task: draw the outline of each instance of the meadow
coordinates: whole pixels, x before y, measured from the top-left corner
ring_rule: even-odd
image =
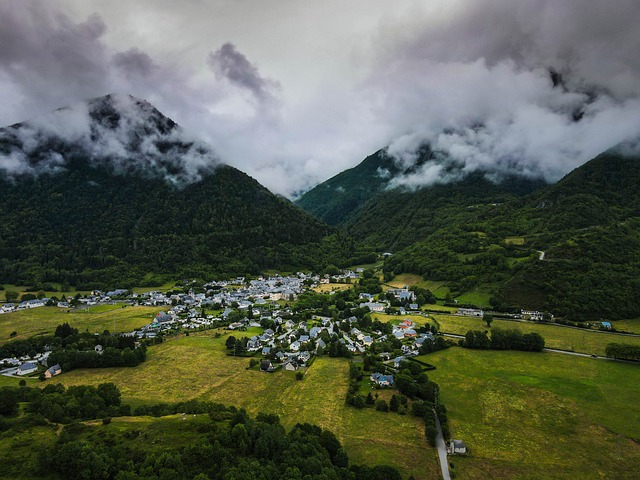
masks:
[[[635,345],[640,345],[640,337],[616,335],[591,330],[564,327],[562,326],[494,319],[490,328],[513,329],[518,329],[524,333],[536,332],[544,337],[546,347],[566,350],[590,354],[604,355],[606,347],[609,343],[623,343]],[[468,330],[490,330],[481,318],[452,315],[433,314],[432,317],[440,324],[440,331],[448,333],[464,335]]]
[[[333,431],[345,446],[353,463],[389,464],[399,468],[405,477],[412,475],[417,479],[437,478],[438,465],[435,450],[427,446],[422,421],[414,417],[374,411],[370,409],[360,410],[345,406],[345,397],[348,386],[348,360],[320,357],[309,367],[302,381],[295,380],[295,373],[281,370],[268,374],[249,368],[249,358],[227,356],[224,345],[227,332],[216,338],[214,330],[171,339],[160,345],[149,347],[147,361],[137,367],[87,370],[76,370],[57,377],[55,381],[68,385],[114,383],[120,388],[124,401],[134,406],[146,403],[175,402],[191,399],[208,400],[244,408],[253,415],[259,412],[278,414],[286,428],[300,422],[310,422]]]
[[[161,308],[157,307],[132,306],[112,305],[97,305],[81,309],[63,309],[56,307],[42,307],[14,312],[0,315],[0,344],[17,339],[24,339],[38,335],[53,334],[57,326],[66,322],[80,331],[88,331],[92,333],[101,333],[106,330],[118,332],[127,332],[149,323]],[[16,332],[15,337],[10,336],[12,332]]]
[[[441,399],[447,407],[452,436],[463,440],[471,451],[467,457],[449,457],[458,479],[514,478],[525,479],[594,479],[607,478],[626,479],[637,478],[640,461],[640,407],[637,401],[640,391],[640,370],[639,366],[552,353],[503,352],[470,350],[455,347],[419,358],[437,366],[428,376],[440,385]]]

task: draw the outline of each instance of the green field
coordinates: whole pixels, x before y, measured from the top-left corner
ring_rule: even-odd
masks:
[[[422,422],[414,417],[374,411],[370,409],[358,410],[344,405],[348,382],[348,361],[320,356],[308,370],[303,381],[296,381],[294,372],[279,371],[273,374],[266,374],[254,369],[246,370],[250,359],[227,356],[224,346],[227,334],[215,339],[213,330],[169,340],[163,344],[149,348],[147,361],[138,367],[71,371],[54,379],[67,385],[94,384],[113,381],[122,391],[124,401],[136,406],[142,403],[175,402],[194,398],[213,401],[245,408],[252,414],[263,412],[278,414],[285,426],[290,427],[299,422],[310,422],[332,430],[344,444],[353,462],[373,464],[387,463],[398,467],[405,476],[414,475],[416,479],[436,478],[438,467],[435,450],[427,446]]]
[[[625,331],[633,333],[640,334],[640,319],[629,319],[627,320],[618,320],[611,322],[614,328],[621,331]]]
[[[640,396],[640,366],[550,353],[503,352],[470,350],[455,347],[420,358],[438,367],[428,375],[441,386],[441,399],[447,407],[452,436],[464,440],[470,450],[469,457],[450,457],[456,477],[460,479],[513,478],[524,479],[637,479],[640,460],[640,407],[636,399]]]
[[[489,300],[492,296],[492,293],[485,292],[478,290],[472,290],[474,291],[467,292],[455,298],[459,304],[470,304],[475,305],[482,308],[490,306]]]
[[[514,236],[510,237],[506,237],[504,241],[506,245],[516,245],[521,246],[525,244],[525,238],[523,237],[517,236]]]
[[[71,310],[54,307],[43,307],[31,309],[0,315],[0,344],[16,339],[24,339],[35,335],[53,334],[57,326],[65,322],[81,331],[88,331],[94,333],[101,333],[105,330],[120,332],[130,331],[149,323],[161,307],[150,307],[128,306],[124,308],[120,305],[97,305],[87,309]],[[18,334],[11,339],[10,334],[14,331]]]
[[[640,345],[640,337],[630,337],[610,334],[587,330],[560,326],[494,319],[491,328],[518,329],[524,333],[536,332],[543,336],[547,347],[591,354],[604,355],[607,344],[612,343],[625,343],[635,345]],[[464,335],[468,330],[487,330],[486,324],[481,318],[450,315],[433,314],[433,317],[438,321],[442,332]]]

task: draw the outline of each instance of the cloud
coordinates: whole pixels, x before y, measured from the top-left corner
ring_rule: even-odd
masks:
[[[541,176],[552,181],[611,146],[632,140],[640,131],[640,38],[638,1],[530,0],[522,3],[505,0],[414,0],[392,5],[385,0],[352,0],[345,16],[343,3],[333,0],[312,4],[268,5],[264,2],[161,2],[146,0],[119,5],[93,0],[9,0],[0,4],[0,126],[36,118],[57,108],[114,92],[147,100],[193,135],[210,145],[215,157],[244,171],[274,191],[291,197],[353,165],[385,145],[407,174],[395,177],[394,184],[416,188],[436,182],[452,181],[474,171]],[[416,167],[420,146],[428,142],[437,153],[430,163]],[[4,156],[1,169],[16,171],[33,168],[16,157]],[[205,158],[182,158],[198,172]],[[60,169],[59,159],[51,158],[47,164]]]
[[[389,26],[384,39],[390,44],[378,58],[379,72],[366,86],[382,98],[378,108],[398,130],[387,150],[404,170],[416,165],[418,148],[428,143],[437,154],[435,160],[391,181],[391,185],[413,188],[456,179],[475,171],[484,171],[493,179],[512,173],[556,181],[569,171],[615,145],[640,136],[640,61],[635,53],[640,46],[640,33],[633,27],[640,19],[640,10],[635,2],[625,0],[607,5],[595,2],[537,0],[524,3],[487,0],[480,2],[453,2],[447,22],[437,22],[426,12],[400,24]]]
[[[0,158],[0,170],[10,177],[28,174],[34,175],[59,173],[65,170],[71,159],[79,156],[96,166],[102,166],[117,174],[137,173],[161,178],[178,187],[199,181],[205,175],[212,172],[221,162],[207,145],[192,138],[171,120],[164,116],[148,103],[125,95],[110,95],[54,111],[30,121],[0,130],[0,142],[4,151]]]
[[[236,48],[232,43],[225,43],[217,50],[209,55],[208,62],[213,71],[218,79],[225,79],[234,85],[249,92],[259,103],[268,102],[273,102],[275,99],[273,91],[278,88],[278,84],[272,80],[263,78],[256,67],[240,52]]]

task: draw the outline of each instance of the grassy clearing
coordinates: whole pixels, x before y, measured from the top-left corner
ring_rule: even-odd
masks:
[[[460,304],[471,304],[475,305],[479,307],[487,307],[490,305],[489,300],[492,296],[490,293],[477,290],[467,292],[457,297],[456,298]]]
[[[0,375],[0,388],[7,386],[14,387],[18,387],[21,379],[23,379],[27,382],[27,386],[34,387],[39,386],[40,382],[37,377],[27,377],[29,376],[21,377],[11,377]]]
[[[615,329],[622,331],[625,331],[633,333],[640,334],[640,318],[635,319],[621,320],[612,321],[614,322],[612,324]]]
[[[416,285],[422,282],[423,280],[422,276],[413,274],[401,274],[396,276],[393,280],[386,284],[394,288],[401,288],[405,286],[411,286]]]
[[[525,244],[525,238],[523,237],[517,236],[513,236],[511,237],[506,237],[504,240],[505,244],[510,245],[517,245],[521,246]]]
[[[637,466],[640,461],[640,406],[636,400],[640,394],[640,370],[637,366],[550,353],[501,352],[469,350],[453,348],[421,358],[438,367],[428,375],[441,386],[441,397],[447,408],[453,438],[463,439],[472,452],[467,458],[451,457],[458,478],[471,479],[500,478],[543,479],[586,479],[607,478],[626,479],[637,478]]]
[[[444,299],[449,292],[450,294],[450,289],[446,286],[444,281],[424,280],[417,285],[424,288],[429,290],[439,299]]]
[[[414,475],[418,480],[437,477],[437,460],[435,451],[427,446],[421,421],[413,417],[349,408],[343,404],[348,384],[348,364],[347,360],[319,357],[306,373],[303,381],[296,381],[294,372],[279,371],[273,374],[266,374],[256,370],[247,370],[249,359],[227,356],[224,346],[227,333],[216,339],[213,332],[205,332],[170,340],[161,345],[149,348],[147,361],[138,367],[71,371],[55,379],[67,385],[94,384],[113,382],[121,389],[124,401],[136,405],[141,403],[174,402],[195,398],[244,407],[252,414],[263,412],[278,414],[285,426],[290,427],[299,422],[311,422],[333,431],[344,444],[353,462],[373,464],[387,463],[400,468],[404,476]]]
[[[122,306],[102,305],[93,307],[88,310],[70,310],[53,307],[42,307],[0,315],[0,343],[5,343],[14,339],[24,339],[32,336],[46,334],[53,334],[57,325],[67,322],[81,331],[85,331],[102,333],[105,329],[118,332],[129,331],[147,324],[160,309],[159,307],[130,307],[122,308]],[[18,332],[14,338],[10,338],[10,334],[14,331]]]
[[[347,290],[353,288],[353,284],[341,283],[330,283],[328,284],[322,284],[317,286],[313,288],[314,291],[320,293],[325,293],[333,291],[338,291]]]
[[[494,319],[491,328],[511,329],[516,328],[525,333],[536,332],[543,336],[547,347],[591,354],[604,355],[606,346],[610,343],[625,343],[635,345],[640,345],[640,337],[627,337],[580,329],[551,325],[509,321],[507,320]],[[468,330],[487,330],[486,324],[481,318],[434,314],[433,316],[440,324],[442,332],[464,335]]]

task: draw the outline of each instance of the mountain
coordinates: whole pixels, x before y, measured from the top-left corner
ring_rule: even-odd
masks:
[[[256,273],[263,269],[321,268],[335,231],[289,202],[274,195],[252,178],[218,160],[210,147],[189,137],[180,127],[149,104],[131,97],[110,95],[51,113],[43,118],[0,129],[0,278],[2,282],[28,285],[58,282],[85,287],[146,284],[158,284],[166,276],[205,276]],[[334,263],[340,252],[339,245],[331,249]]]
[[[449,163],[427,145],[423,145],[416,154],[416,161],[409,167],[403,167],[383,149],[368,157],[356,167],[345,171],[320,184],[300,197],[295,203],[324,222],[342,227],[357,240],[370,245],[377,250],[400,250],[422,239],[450,222],[452,214],[472,218],[475,214],[473,209],[479,205],[502,203],[540,188],[547,184],[542,180],[513,175],[497,175],[489,171],[480,171],[460,176],[460,180],[409,189],[403,186],[394,186],[394,180],[414,173],[422,167]],[[491,181],[489,177],[500,177],[500,182]]]
[[[405,272],[418,273],[427,279],[444,281],[456,296],[467,292],[488,293],[492,305],[500,307],[523,307],[545,310],[577,320],[605,318],[628,318],[640,315],[640,304],[635,295],[640,287],[640,193],[637,188],[640,183],[640,158],[636,155],[622,155],[618,149],[611,149],[570,173],[558,183],[500,205],[477,207],[472,218],[458,211],[451,215],[449,224],[394,255],[384,266],[388,275]]]
[[[343,223],[359,209],[364,203],[386,187],[389,174],[397,174],[399,170],[392,158],[386,154],[385,150],[379,150],[355,167],[344,171],[315,187],[302,195],[295,203],[309,213],[331,225],[338,225]]]

